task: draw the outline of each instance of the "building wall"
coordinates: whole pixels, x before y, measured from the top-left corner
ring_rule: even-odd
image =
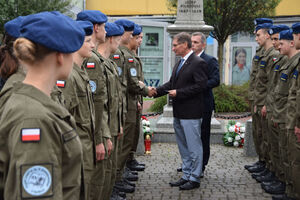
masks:
[[[107,15],[113,16],[132,15],[164,15],[175,14],[175,12],[169,10],[167,4],[167,0],[86,0],[86,9],[96,10],[100,10],[101,11]]]
[[[300,11],[299,0],[281,0],[281,1],[277,7],[275,13],[276,11],[276,16],[285,16],[296,15],[300,15]]]

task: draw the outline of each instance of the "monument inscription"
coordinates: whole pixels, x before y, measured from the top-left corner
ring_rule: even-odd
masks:
[[[200,4],[199,3],[198,5],[196,0],[185,0],[178,8],[178,12],[181,13],[189,13],[187,12],[196,13],[202,13],[202,8]]]

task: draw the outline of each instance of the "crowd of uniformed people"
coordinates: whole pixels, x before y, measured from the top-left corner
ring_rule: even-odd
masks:
[[[300,94],[300,79],[298,76],[300,68],[300,23],[295,23],[291,27],[281,24],[274,25],[272,20],[267,18],[259,18],[255,20],[255,30],[256,40],[259,46],[252,61],[252,71],[250,76],[249,95],[249,99],[251,104],[253,137],[255,148],[259,158],[257,162],[251,165],[246,165],[245,168],[252,173],[252,177],[261,183],[261,187],[267,192],[273,195],[272,199],[300,199]]]
[[[129,20],[121,19],[111,23],[107,21],[107,16],[100,11],[94,10],[85,10],[78,13],[76,21],[58,12],[43,12],[26,16],[20,16],[6,23],[4,27],[5,31],[0,49],[0,199],[70,199],[95,200],[126,199],[126,193],[132,193],[135,189],[134,181],[138,179],[138,171],[143,171],[146,167],[134,158],[140,130],[140,120],[143,101],[142,96],[154,96],[156,91],[152,88],[145,86],[141,61],[137,54],[137,50],[143,39],[142,27]]]

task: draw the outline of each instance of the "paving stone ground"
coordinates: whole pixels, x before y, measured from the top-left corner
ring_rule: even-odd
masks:
[[[146,164],[146,170],[143,172],[139,172],[139,179],[136,183],[136,191],[132,194],[127,194],[127,199],[130,200],[186,200],[242,200],[268,200],[272,199],[270,195],[266,193],[261,189],[260,184],[251,178],[251,174],[243,168],[245,164],[253,163],[258,159],[253,157],[247,157],[243,156],[243,148],[226,147],[222,145],[211,145],[211,155],[209,163],[205,172],[205,175],[201,182],[200,188],[189,191],[179,191],[178,187],[170,187],[168,183],[171,181],[177,180],[181,177],[181,173],[175,171],[181,162],[177,146],[177,144],[161,143],[156,143],[152,145],[152,156],[141,156],[137,157],[137,160]]]

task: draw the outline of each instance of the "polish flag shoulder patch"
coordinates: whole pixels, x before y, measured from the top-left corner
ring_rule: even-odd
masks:
[[[87,63],[86,68],[91,69],[95,68],[95,63]]]
[[[40,128],[25,128],[21,130],[21,141],[24,142],[39,142],[41,137],[41,132]]]
[[[134,61],[134,59],[133,58],[129,58],[128,61],[129,63],[133,63]]]
[[[58,80],[56,83],[56,86],[62,88],[64,88],[66,83],[64,83],[66,82],[62,80]]]
[[[116,54],[112,56],[114,57],[112,58],[116,59],[120,59],[120,55]]]

